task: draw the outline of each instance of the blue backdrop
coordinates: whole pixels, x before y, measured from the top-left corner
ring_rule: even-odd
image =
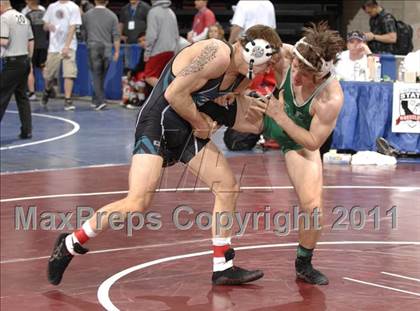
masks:
[[[376,151],[376,138],[381,136],[388,140],[393,146],[400,150],[420,153],[420,134],[398,133],[391,132],[392,119],[393,83],[346,82],[341,82],[345,98],[343,107],[340,114],[334,134],[332,147],[335,149],[352,149],[358,151],[367,150]]]

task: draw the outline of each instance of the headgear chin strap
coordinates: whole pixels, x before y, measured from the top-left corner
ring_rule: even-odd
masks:
[[[294,46],[293,51],[294,55],[296,55],[300,61],[301,61],[309,67],[313,69],[314,71],[318,72],[321,77],[323,77],[330,73],[334,65],[333,60],[327,61],[315,50],[313,46],[305,41],[305,37],[304,37],[298,41]],[[320,58],[322,64],[320,69],[318,69],[311,63],[306,59],[303,56],[298,50],[297,47],[300,45],[305,45],[311,48],[312,48],[313,52]]]
[[[242,53],[245,61],[249,64],[248,71],[248,79],[252,80],[253,76],[253,66],[263,64],[267,62],[271,59],[272,55],[277,52],[266,40],[262,39],[254,39],[250,40],[248,38],[246,43],[243,47],[243,51]]]

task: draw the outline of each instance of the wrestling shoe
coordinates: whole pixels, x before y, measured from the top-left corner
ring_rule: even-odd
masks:
[[[65,242],[66,237],[70,233],[64,233],[59,235],[54,246],[53,251],[48,263],[48,279],[51,284],[57,285],[61,282],[63,274],[65,270],[74,256],[70,254],[66,247]],[[84,248],[78,243],[74,243],[74,251],[79,254],[84,254],[88,252],[88,249]]]
[[[212,283],[215,285],[238,285],[254,281],[259,279],[263,277],[264,273],[259,270],[246,270],[236,266],[232,267],[222,271],[217,271],[213,272],[212,279]],[[234,249],[230,248],[225,254],[226,262],[233,259],[235,255]]]
[[[309,257],[298,257],[295,261],[296,277],[310,284],[325,285],[327,285],[329,282],[328,278],[323,274],[319,271],[313,268],[311,261],[312,256],[307,256]]]

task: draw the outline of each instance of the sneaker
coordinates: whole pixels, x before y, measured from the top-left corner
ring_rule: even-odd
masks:
[[[41,104],[42,107],[46,108],[47,106],[48,101],[51,96],[52,93],[51,90],[47,90],[45,89],[42,95]]]
[[[19,136],[20,139],[31,139],[32,137],[32,133],[20,133]]]
[[[48,263],[48,279],[50,283],[54,285],[58,285],[61,281],[65,270],[74,256],[69,253],[65,245],[65,239],[69,233],[64,233],[59,235],[54,246],[53,251]],[[75,252],[79,254],[85,254],[89,250],[83,247],[78,243],[74,243],[74,248]]]
[[[91,108],[96,108],[96,104],[92,102],[90,105]]]
[[[35,93],[34,92],[30,92],[28,95],[28,99],[31,101],[36,101],[37,99],[37,97]]]
[[[311,284],[324,285],[328,285],[329,281],[327,277],[319,271],[313,268],[311,261],[312,257],[311,256],[309,257],[300,257],[296,258],[295,263],[296,275],[297,279],[303,280],[305,282]]]
[[[107,105],[106,103],[102,103],[102,104],[95,106],[95,110],[98,111],[99,111],[105,108]]]
[[[71,99],[65,99],[64,108],[65,111],[74,111],[76,108],[73,104]]]
[[[126,106],[125,104],[125,108],[130,110],[134,110],[138,109],[138,107],[131,104],[127,104]]]

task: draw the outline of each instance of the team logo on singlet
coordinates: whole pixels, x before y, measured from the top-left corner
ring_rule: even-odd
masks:
[[[407,125],[413,128],[413,127],[420,126],[420,91],[414,89],[412,90],[408,89],[401,92],[400,91],[399,102],[400,109],[399,116],[396,121],[396,125],[398,125],[402,122],[407,122]]]

